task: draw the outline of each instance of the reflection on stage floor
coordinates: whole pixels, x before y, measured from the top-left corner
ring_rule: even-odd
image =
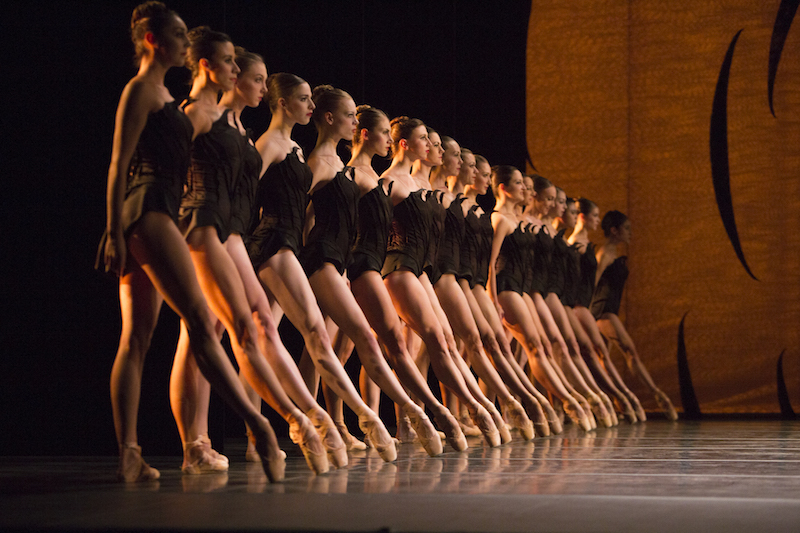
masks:
[[[244,439],[225,442],[231,466],[227,473],[192,476],[180,474],[178,457],[144,457],[163,474],[158,482],[128,486],[114,482],[115,457],[0,457],[0,530],[185,530],[234,531],[238,530],[365,531],[800,531],[800,422],[762,421],[714,421],[670,423],[659,419],[644,423],[583,433],[571,425],[560,435],[488,448],[480,438],[471,438],[468,451],[429,458],[419,444],[400,444],[396,463],[384,463],[373,450],[350,453],[350,466],[318,477],[309,471],[297,447],[287,441],[280,444],[288,454],[285,482],[269,485],[259,464],[244,462]]]

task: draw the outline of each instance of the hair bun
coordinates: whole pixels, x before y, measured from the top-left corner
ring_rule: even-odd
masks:
[[[312,92],[312,100],[316,100],[325,93],[329,93],[335,91],[335,88],[331,85],[327,84],[323,84],[315,87]]]
[[[400,116],[396,117],[391,120],[390,125],[394,126],[396,124],[402,124],[410,120],[410,118],[409,117],[404,115],[405,116]]]
[[[374,108],[370,105],[366,104],[362,104],[356,107],[356,113],[359,114],[373,109]]]

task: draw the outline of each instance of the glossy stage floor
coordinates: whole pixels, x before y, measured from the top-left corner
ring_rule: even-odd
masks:
[[[374,451],[352,453],[350,467],[321,476],[312,476],[294,444],[282,442],[289,455],[285,482],[270,486],[259,466],[243,460],[244,441],[227,442],[226,450],[232,461],[228,474],[183,476],[176,457],[146,457],[163,475],[157,483],[127,486],[114,482],[115,457],[5,457],[0,459],[0,530],[51,531],[180,531],[649,531],[800,531],[800,421],[714,421],[669,423],[660,419],[585,434],[568,425],[563,435],[511,443],[491,450],[479,438],[470,438],[470,450],[429,459],[419,445],[401,445],[396,463],[384,464]]]

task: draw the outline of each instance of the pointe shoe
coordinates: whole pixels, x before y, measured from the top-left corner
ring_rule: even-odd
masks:
[[[543,408],[539,402],[533,397],[523,397],[525,411],[532,422],[535,432],[535,436],[546,437],[550,435],[550,428]]]
[[[317,474],[323,474],[329,472],[329,465],[326,454],[326,450],[323,446],[320,438],[308,417],[302,415],[298,419],[290,415],[288,420],[290,427],[289,436],[292,441],[300,447],[310,469]]]
[[[209,454],[216,460],[222,462],[227,465],[229,465],[229,460],[226,455],[221,454],[214,450],[211,444],[211,440],[207,434],[203,434],[198,437],[207,447]]]
[[[591,430],[597,429],[597,420],[596,420],[592,410],[592,406],[591,406],[586,398],[582,396],[578,396],[578,400],[583,410],[589,424],[590,424]]]
[[[485,406],[487,410],[490,414],[500,436],[501,444],[505,444],[511,442],[512,438],[509,427],[504,420],[502,416],[493,403]]]
[[[468,412],[467,411],[466,415],[462,414],[459,419],[460,428],[465,436],[470,437],[476,436],[478,437],[482,436],[482,432],[472,421]]]
[[[624,416],[627,422],[631,424],[635,424],[638,420],[636,413],[633,407],[627,398],[623,396],[622,399],[615,397],[614,402],[616,410]]]
[[[619,420],[615,410],[614,405],[609,396],[605,392],[601,391],[598,394],[606,409],[611,417],[612,427],[615,427],[619,425]]]
[[[329,463],[336,468],[342,468],[347,466],[349,462],[347,452],[347,448],[342,438],[338,429],[326,411],[318,407],[309,410],[306,414],[318,433],[327,452]]]
[[[260,457],[262,468],[270,483],[275,483],[283,481],[285,474],[285,464],[286,454],[278,446],[273,447],[269,445],[269,440],[268,435],[265,431],[260,438],[257,432],[253,431],[255,442],[255,448]]]
[[[343,421],[339,422],[334,422],[334,423],[345,446],[348,451],[363,451],[367,449],[367,445],[362,441],[358,439],[350,433],[345,423]]]
[[[409,404],[403,408],[421,444],[430,457],[435,457],[443,453],[442,440],[438,433],[423,410],[415,404]]]
[[[141,456],[141,447],[134,444],[124,444],[120,451],[120,463],[117,475],[119,481],[128,482],[143,482],[154,481],[160,478],[160,472],[156,469],[151,467],[145,462]]]
[[[396,438],[399,443],[413,443],[418,436],[412,425],[408,415],[404,414],[397,419],[397,427]]]
[[[438,425],[443,431],[448,444],[456,451],[460,452],[468,449],[468,444],[465,436],[458,422],[452,414],[448,410],[444,409],[441,413],[435,415],[435,419]]]
[[[229,467],[227,459],[223,460],[219,459],[219,453],[216,458],[211,452],[210,440],[206,439],[201,436],[195,440],[184,445],[183,458],[183,463],[181,469],[183,473],[193,475],[208,473],[215,473],[227,471]]]
[[[472,420],[479,429],[490,447],[498,447],[501,443],[501,438],[498,429],[493,421],[492,416],[482,405],[478,405],[474,412],[470,413]]]
[[[635,410],[636,416],[639,422],[643,422],[647,420],[646,414],[640,402],[637,397],[630,393],[630,397],[633,408]]]
[[[590,406],[591,411],[594,415],[598,423],[604,427],[611,427],[613,423],[611,416],[601,398],[596,395],[587,396],[587,400]]]
[[[563,432],[563,424],[561,420],[553,407],[549,401],[545,400],[544,403],[540,403],[545,412],[545,414],[551,434],[555,435],[559,434]]]
[[[529,440],[533,439],[535,435],[533,422],[528,417],[523,407],[517,400],[512,398],[505,405],[507,414],[513,426],[519,430],[524,440]]]
[[[371,445],[373,446],[384,461],[389,462],[396,460],[397,453],[394,439],[389,434],[381,420],[373,413],[366,415],[359,416],[359,427],[369,439]]]
[[[251,431],[248,428],[247,432],[247,436],[248,440],[247,445],[245,456],[247,462],[259,463],[261,462],[261,458],[256,449],[255,443],[255,439]]]
[[[568,400],[563,402],[563,407],[564,411],[571,421],[582,429],[587,432],[592,430],[591,424],[586,414],[580,404],[576,401],[573,403]]]
[[[659,389],[655,393],[655,397],[656,401],[668,420],[673,421],[678,421],[678,414],[668,396],[664,392]]]

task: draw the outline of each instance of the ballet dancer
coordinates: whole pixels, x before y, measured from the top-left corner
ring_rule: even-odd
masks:
[[[594,290],[597,262],[593,243],[589,241],[588,231],[595,231],[599,225],[599,208],[588,199],[581,198],[567,203],[567,212],[563,218],[564,226],[571,230],[568,242],[577,255],[578,272],[570,296],[571,300],[563,302],[581,348],[582,353],[599,383],[611,396],[615,403],[617,411],[624,414],[629,423],[646,420],[644,412],[638,399],[625,384],[614,365],[609,355],[607,346],[588,307]]]
[[[131,32],[140,71],[124,88],[118,107],[108,183],[106,232],[99,251],[98,263],[119,276],[122,333],[111,376],[111,397],[116,433],[120,452],[119,479],[128,482],[156,480],[161,474],[142,459],[136,431],[142,369],[162,303],[166,301],[182,319],[199,369],[223,398],[252,428],[265,473],[271,482],[280,481],[284,476],[285,461],[269,422],[251,405],[217,336],[213,319],[195,274],[189,249],[177,225],[181,197],[190,160],[193,124],[181,110],[164,85],[165,74],[170,68],[184,66],[189,48],[187,29],[181,18],[161,2],[147,2],[133,9]]]
[[[301,248],[308,194],[313,182],[313,173],[305,162],[301,149],[291,137],[292,128],[297,124],[308,124],[315,108],[308,83],[293,74],[279,73],[268,77],[268,97],[272,118],[268,129],[255,144],[262,157],[262,173],[257,192],[257,206],[260,216],[248,244],[250,258],[266,291],[277,321],[279,311],[283,312],[301,333],[314,365],[324,381],[337,393],[358,416],[359,425],[385,461],[393,461],[397,457],[394,442],[380,419],[361,398],[334,353],[326,326],[315,295],[296,255]]]
[[[307,237],[299,257],[321,309],[353,343],[363,366],[372,380],[404,411],[428,455],[435,456],[442,453],[441,439],[422,408],[411,400],[389,367],[368,321],[348,285],[343,273],[350,262],[351,249],[357,238],[358,205],[361,190],[355,178],[354,169],[344,164],[336,151],[340,141],[351,138],[357,131],[356,107],[351,95],[327,85],[315,87],[312,96],[315,106],[312,117],[318,133],[316,145],[309,156],[308,163],[313,173]]]
[[[670,421],[677,420],[678,414],[669,398],[655,383],[646,368],[630,336],[619,318],[618,314],[625,282],[628,274],[626,250],[630,242],[631,226],[629,219],[621,212],[614,210],[606,213],[602,220],[601,226],[606,237],[606,241],[597,252],[597,263],[596,285],[590,307],[602,334],[622,352],[631,371],[635,373],[653,394],[658,404]]]
[[[489,266],[489,288],[492,300],[497,308],[497,312],[525,352],[533,375],[552,395],[562,401],[564,410],[573,421],[586,431],[591,429],[588,417],[580,403],[566,386],[547,356],[539,333],[542,329],[539,323],[541,319],[530,294],[524,290],[525,277],[528,276],[530,249],[534,244],[534,235],[527,230],[527,222],[520,222],[516,213],[516,205],[524,200],[524,185],[522,175],[516,168],[504,164],[492,168],[492,184],[496,202],[495,210],[491,216],[494,231]]]
[[[500,435],[489,411],[472,395],[481,392],[474,378],[452,343],[448,343],[440,316],[434,307],[438,302],[424,268],[428,258],[430,231],[433,220],[431,204],[425,199],[433,194],[415,181],[410,174],[413,163],[426,157],[430,149],[427,129],[420,120],[406,117],[398,117],[391,121],[391,129],[393,156],[392,163],[382,176],[392,183],[391,196],[394,208],[389,243],[382,273],[396,310],[405,323],[421,337],[429,355],[431,364],[439,381],[452,391],[467,408],[471,418],[480,429],[490,446],[500,445]]]

